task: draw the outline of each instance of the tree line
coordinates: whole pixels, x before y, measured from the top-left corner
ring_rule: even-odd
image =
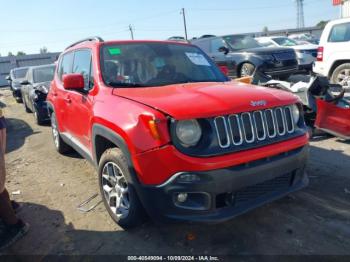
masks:
[[[15,54],[11,52],[8,52],[7,56],[19,56],[26,55],[26,53],[22,51],[19,51]],[[44,46],[45,47],[40,48],[39,52],[40,54],[44,54],[48,53],[48,49]],[[1,53],[0,55],[1,57]]]

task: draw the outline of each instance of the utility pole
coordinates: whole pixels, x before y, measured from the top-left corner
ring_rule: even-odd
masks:
[[[131,39],[134,40],[133,28],[132,27],[130,23],[129,28],[131,35]]]
[[[296,4],[296,8],[297,22],[297,28],[303,28],[304,26],[304,10],[303,8],[304,4],[304,0],[295,0]]]
[[[183,20],[185,33],[185,37],[186,41],[188,40],[187,31],[186,21],[185,10],[184,8],[181,9],[181,13],[183,16]]]

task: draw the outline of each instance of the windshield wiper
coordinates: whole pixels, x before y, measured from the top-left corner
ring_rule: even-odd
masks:
[[[124,88],[133,87],[149,87],[146,85],[135,83],[125,83],[117,82],[109,81],[111,82],[107,82],[107,84],[113,87],[126,87]]]

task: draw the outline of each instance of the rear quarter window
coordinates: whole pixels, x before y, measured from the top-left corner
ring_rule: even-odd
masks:
[[[342,24],[334,25],[332,29],[331,30],[329,37],[328,42],[345,42],[350,41],[350,23],[346,23]]]

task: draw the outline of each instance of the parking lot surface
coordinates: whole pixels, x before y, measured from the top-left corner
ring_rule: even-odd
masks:
[[[76,209],[79,204],[98,192],[96,172],[89,163],[77,154],[66,156],[59,155],[55,150],[52,142],[50,126],[36,126],[32,114],[25,113],[23,104],[17,104],[8,90],[0,89],[1,106],[5,106],[4,112],[8,122],[8,145],[6,159],[8,176],[7,181],[8,191],[18,193],[12,197],[25,204],[19,215],[31,225],[30,233],[8,250],[5,254],[34,254],[44,256],[51,254],[121,254],[129,255],[142,254],[152,255],[159,254],[197,254],[220,255],[235,254],[240,255],[267,254],[271,255],[302,254],[335,255],[350,254],[350,143],[331,137],[318,137],[311,142],[310,159],[308,169],[311,184],[307,188],[224,223],[214,225],[200,224],[156,224],[149,222],[138,228],[125,232],[111,220],[101,203],[94,211],[83,213]]]

